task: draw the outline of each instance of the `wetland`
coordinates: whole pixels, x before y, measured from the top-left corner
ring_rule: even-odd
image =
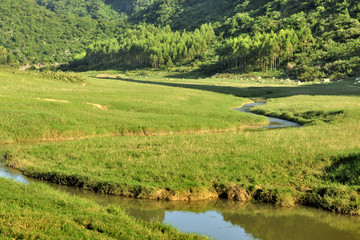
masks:
[[[359,123],[359,89],[350,81],[328,84],[305,84],[301,86],[269,78],[259,85],[248,80],[207,78],[197,79],[167,78],[165,73],[149,72],[147,78],[135,71],[128,74],[127,78],[97,78],[98,72],[77,73],[86,84],[76,84],[45,78],[38,73],[11,72],[1,71],[0,142],[4,168],[0,175],[5,178],[13,176],[9,169],[20,170],[11,178],[24,183],[28,176],[41,181],[25,184],[3,179],[1,203],[13,225],[1,228],[4,236],[45,237],[38,228],[42,221],[51,221],[53,204],[62,217],[53,219],[47,230],[62,235],[64,239],[77,234],[83,237],[90,233],[100,238],[107,238],[141,229],[127,238],[144,238],[149,235],[165,238],[202,238],[202,236],[178,232],[174,227],[184,232],[193,232],[218,238],[269,239],[278,238],[308,239],[322,229],[322,235],[354,239],[359,230],[358,218],[360,202],[359,159],[360,154]],[[270,120],[262,115],[293,121],[295,127],[266,130]],[[259,115],[232,110],[259,98],[267,100],[267,104],[244,105]],[[104,220],[95,221],[91,209],[97,209],[105,219],[111,214],[111,219],[105,225]],[[114,222],[133,222],[129,228],[122,225],[114,227]],[[44,185],[42,181],[55,184],[56,188],[65,188],[74,190],[60,190]],[[81,214],[70,207],[80,205]],[[67,230],[63,222],[72,221]],[[20,227],[24,224],[28,226],[26,231]]]

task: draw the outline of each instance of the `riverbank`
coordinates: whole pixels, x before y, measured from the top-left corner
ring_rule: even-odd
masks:
[[[242,201],[254,201],[275,204],[281,206],[307,205],[342,213],[359,215],[359,203],[358,158],[360,154],[359,147],[360,140],[358,135],[360,118],[357,105],[357,97],[296,96],[277,100],[283,112],[295,109],[301,111],[301,107],[294,108],[293,104],[301,102],[306,106],[303,111],[314,112],[321,108],[323,112],[343,111],[340,115],[329,114],[333,117],[324,121],[317,117],[323,114],[313,115],[314,123],[300,129],[296,128],[271,130],[244,131],[228,133],[161,136],[130,136],[114,137],[46,144],[18,148],[7,152],[6,159],[7,165],[20,169],[25,175],[56,183],[90,190],[101,193],[140,198],[176,200],[196,200],[220,197]],[[271,100],[264,108],[275,109]]]
[[[154,222],[144,222],[128,216],[124,211],[115,205],[109,206],[103,206],[82,198],[71,196],[65,193],[62,193],[42,184],[22,184],[0,178],[0,234],[1,238],[18,239],[206,239],[198,235],[181,233],[173,228],[163,224]]]
[[[1,136],[3,141],[42,140],[59,137],[86,137],[92,135],[89,139],[21,145],[7,149],[4,160],[8,166],[21,170],[25,175],[52,182],[94,191],[100,193],[139,198],[177,200],[198,200],[218,197],[241,201],[253,201],[283,206],[305,205],[346,214],[360,215],[360,179],[359,158],[360,154],[359,123],[359,92],[350,83],[344,82],[327,85],[285,85],[272,79],[258,84],[236,80],[202,79],[172,80],[159,77],[151,80],[133,76],[128,79],[102,79],[85,77],[86,86],[55,82],[23,74],[20,82],[11,83],[14,74],[2,86],[1,97],[9,101],[1,107],[2,115]],[[272,97],[267,104],[254,109],[264,113],[304,122],[305,126],[301,128],[267,130],[242,128],[250,123],[261,124],[265,118],[231,110],[231,107],[239,106],[250,100],[232,95],[261,98]],[[139,129],[131,136],[122,135],[104,137],[103,133],[111,135],[128,129]],[[40,99],[63,99],[70,103],[33,99],[40,94]],[[107,106],[105,110],[82,102],[89,102]],[[143,134],[145,128],[148,133],[168,132],[167,135]],[[235,126],[239,131],[225,132]],[[192,134],[187,134],[180,129],[192,130]],[[210,129],[222,130],[216,133]],[[10,95],[15,89],[17,94]],[[157,129],[151,128],[154,123]],[[34,115],[28,119],[29,113]]]

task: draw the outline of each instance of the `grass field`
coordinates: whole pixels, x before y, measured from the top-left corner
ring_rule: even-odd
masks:
[[[360,215],[360,107],[360,88],[350,80],[328,84],[300,84],[280,79],[220,78],[193,79],[166,73],[137,71],[133,72],[89,72],[80,74],[85,80],[84,85],[46,79],[39,74],[31,73],[11,73],[2,71],[0,75],[1,86],[0,129],[1,143],[19,143],[8,147],[5,156],[6,165],[19,169],[29,176],[53,182],[110,194],[146,198],[176,200],[203,199],[219,197],[243,201],[255,201],[276,204],[281,206],[308,205],[337,212]],[[256,112],[289,119],[305,125],[301,128],[266,130],[253,128],[265,124],[266,118],[230,110],[250,101],[249,99],[267,98],[268,104],[254,108]],[[34,142],[31,144],[21,144],[21,142]]]
[[[41,141],[74,139],[98,136],[129,135],[169,134],[176,132],[210,132],[224,130],[233,130],[257,123],[261,124],[266,122],[265,118],[234,112],[231,108],[243,105],[249,99],[220,94],[214,94],[204,91],[198,91],[172,88],[161,86],[147,85],[110,79],[87,78],[85,85],[52,80],[44,77],[40,74],[0,72],[0,102],[0,143],[6,143],[28,141]]]
[[[56,191],[49,187],[42,184],[32,184],[26,185],[3,179],[0,178],[0,233],[1,239],[203,239],[202,237],[189,234],[182,234],[170,227],[159,223],[148,222],[140,222],[126,215],[122,209],[114,206],[102,206],[89,201]]]

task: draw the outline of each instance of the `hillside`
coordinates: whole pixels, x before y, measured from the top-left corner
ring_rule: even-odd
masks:
[[[34,0],[3,0],[0,6],[0,26],[0,44],[7,49],[7,53],[12,61],[22,64],[31,63],[43,63],[66,62],[72,59],[74,55],[82,52],[85,46],[98,38],[104,38],[116,35],[116,26],[122,23],[117,22],[111,24],[104,20],[96,20],[86,17],[80,17],[73,15],[64,15],[58,14],[39,6]]]
[[[155,0],[151,1],[137,0],[80,0],[74,1],[38,0],[12,1],[6,0],[0,7],[2,11],[0,45],[4,47],[0,56],[1,62],[38,63],[65,63],[73,60],[71,67],[97,68],[100,63],[103,68],[135,67],[139,68],[150,67],[155,68],[184,67],[188,69],[197,69],[208,74],[219,72],[229,72],[274,71],[280,69],[288,75],[303,81],[308,81],[325,78],[338,79],[359,75],[360,69],[360,21],[360,4],[356,1],[330,0],[305,1],[265,0],[235,1],[225,0],[220,4],[214,0]],[[202,31],[207,31],[214,38]]]

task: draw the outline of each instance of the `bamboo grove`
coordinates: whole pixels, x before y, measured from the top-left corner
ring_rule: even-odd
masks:
[[[127,29],[119,38],[114,38],[107,40],[96,42],[88,46],[85,53],[77,57],[76,64],[95,65],[103,63],[112,63],[135,67],[151,67],[156,68],[167,67],[171,67],[175,64],[180,64],[189,61],[202,54],[206,53],[215,40],[215,34],[211,24],[205,24],[193,32],[181,31],[172,31],[168,25],[164,27],[157,27],[151,24],[143,24],[131,29]]]
[[[219,56],[221,56],[221,61],[224,69],[233,68],[238,68],[247,69],[245,68],[260,69],[266,72],[269,68],[272,70],[284,64],[288,64],[293,57],[295,53],[304,52],[304,53],[308,52],[315,42],[310,29],[308,28],[303,28],[298,31],[291,29],[282,29],[277,33],[272,32],[270,33],[257,33],[253,36],[246,35],[227,39],[223,45],[218,50]]]

